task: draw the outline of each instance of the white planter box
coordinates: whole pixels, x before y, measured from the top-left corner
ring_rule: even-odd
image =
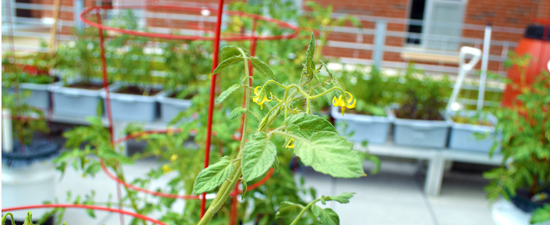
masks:
[[[493,126],[478,125],[472,124],[457,123],[452,120],[452,116],[454,116],[457,114],[451,112],[447,112],[450,118],[451,116],[452,126],[449,142],[449,149],[466,150],[481,152],[485,152],[488,153],[493,145],[496,138],[498,138],[497,134],[496,134],[494,125],[496,125],[498,121],[494,116],[490,114],[487,116],[487,120],[493,124]],[[460,116],[471,117],[475,115],[476,111],[468,111],[464,112],[460,112]],[[483,139],[477,139],[475,133],[485,134],[489,135]]]
[[[152,122],[158,117],[159,111],[159,105],[157,101],[160,96],[166,94],[162,91],[152,96],[135,95],[131,94],[117,93],[114,92],[123,87],[119,84],[114,84],[110,86],[111,91],[110,94],[111,106],[111,110],[112,116],[114,120],[127,121]],[[101,96],[105,101],[106,94],[102,92]],[[107,109],[106,105],[104,108]]]
[[[332,107],[331,114],[335,121],[336,128],[341,135],[348,135],[352,132],[354,132],[352,136],[346,137],[353,142],[360,143],[364,141],[368,141],[368,143],[381,144],[386,143],[390,129],[393,119],[393,114],[388,110],[386,110],[388,116],[385,117],[346,113],[344,117],[339,110],[339,107]],[[342,124],[346,122],[346,125]]]
[[[191,108],[191,100],[185,99],[170,98],[168,93],[163,91],[162,93],[159,93],[158,101],[160,105],[160,115],[162,122],[167,123],[171,122],[181,111],[186,111],[190,106]]]
[[[491,207],[492,215],[495,225],[530,225],[529,221],[531,217],[531,213],[527,213],[518,208],[512,203],[504,199],[500,199],[494,203]],[[546,221],[548,222],[533,224],[536,225],[550,225],[550,221]]]
[[[100,102],[101,98],[100,97],[101,93],[104,93],[104,88],[93,90],[69,87],[64,86],[61,82],[57,84],[52,86],[51,90],[53,93],[53,102],[54,106],[53,109],[55,114],[71,116],[85,117],[88,116],[102,116],[97,114],[98,107],[101,107]],[[93,83],[101,84],[103,80],[94,80]],[[73,84],[79,82],[79,80],[75,80],[68,83]]]
[[[394,131],[394,140],[395,144],[400,145],[419,147],[444,148],[446,146],[449,130],[451,123],[450,119],[445,114],[441,113],[441,114],[445,120],[439,121],[418,120],[408,119],[401,119],[396,117],[394,121],[395,126]]]

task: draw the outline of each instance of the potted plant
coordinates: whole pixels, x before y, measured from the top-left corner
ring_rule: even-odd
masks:
[[[164,85],[164,91],[157,100],[160,104],[161,120],[165,123],[170,123],[179,113],[188,109],[191,104],[191,99],[197,92],[196,88],[199,84],[201,76],[206,76],[210,71],[210,58],[206,52],[209,52],[210,42],[198,41],[189,41],[183,43],[179,41],[168,41],[161,44],[162,52],[164,59],[165,74]]]
[[[495,126],[497,123],[497,119],[493,114],[487,113],[482,113],[474,111],[455,111],[447,113],[451,120],[451,128],[449,140],[449,148],[452,150],[465,150],[483,152],[488,153],[491,149],[497,137],[497,132],[495,132]]]
[[[439,80],[425,75],[419,71],[414,69],[412,63],[407,69],[405,75],[401,77],[403,82],[400,93],[400,97],[397,97],[401,105],[395,111],[395,119],[394,140],[395,144],[422,147],[442,148],[446,146],[448,132],[450,125],[450,121],[447,115],[441,112],[445,105],[445,98],[448,94],[450,89],[450,82],[446,76]]]
[[[335,119],[336,127],[341,134],[352,134],[348,138],[350,141],[360,143],[367,141],[370,143],[382,144],[386,142],[389,133],[392,120],[392,115],[389,111],[388,106],[394,101],[393,94],[390,90],[396,89],[396,78],[392,77],[384,77],[376,67],[371,67],[371,71],[365,76],[364,68],[361,67],[351,72],[344,70],[340,78],[340,83],[346,89],[355,94],[357,101],[354,109],[350,109],[348,115],[343,116],[342,110],[337,107],[333,107],[331,114]]]
[[[38,138],[34,137],[35,133],[41,132],[45,133],[49,132],[43,111],[18,100],[20,93],[10,94],[3,93],[2,98],[3,119],[2,162],[2,203],[3,207],[10,207],[23,205],[40,204],[44,201],[53,201],[55,194],[55,180],[57,176],[54,165],[50,159],[56,157],[59,152],[59,146],[55,143],[43,138]],[[46,210],[36,210],[35,215],[46,215],[49,224],[53,224],[53,220],[51,216],[46,214]],[[25,217],[25,213],[21,212],[14,213],[15,221],[23,223]]]
[[[53,93],[53,99],[55,103],[53,109],[56,114],[68,116],[75,116],[80,117],[102,115],[102,108],[100,95],[104,90],[103,80],[100,73],[97,68],[100,64],[99,57],[99,45],[93,37],[97,37],[97,31],[92,28],[87,28],[82,31],[76,32],[77,40],[64,43],[58,46],[56,54],[56,68],[60,74],[64,74],[63,82],[52,86],[51,90]]]
[[[511,108],[503,108],[496,113],[497,120],[496,129],[502,133],[502,139],[496,142],[502,146],[500,152],[504,158],[500,167],[484,173],[484,177],[490,180],[490,184],[485,189],[488,193],[487,197],[493,201],[502,196],[506,200],[500,200],[493,205],[493,218],[496,224],[502,224],[502,220],[515,221],[519,224],[535,223],[540,224],[550,224],[550,127],[550,76],[547,72],[538,76],[531,87],[521,87],[522,94],[517,97],[519,103]],[[490,154],[495,153],[491,150]]]
[[[164,94],[162,87],[155,79],[152,73],[155,55],[145,52],[145,48],[149,41],[149,38],[137,37],[130,39],[128,35],[123,34],[117,37],[111,42],[120,44],[125,47],[119,47],[116,51],[112,53],[111,57],[115,59],[113,69],[114,75],[112,75],[117,81],[109,87],[113,90],[110,94],[112,118],[116,120],[152,122],[158,117],[159,109],[157,99]],[[106,94],[102,92],[102,98],[106,99]]]
[[[52,76],[50,73],[52,62],[48,53],[39,52],[28,55],[16,57],[13,53],[8,53],[4,55],[2,62],[3,78],[4,82],[3,87],[8,89],[8,93],[14,93],[18,88],[20,92],[29,91],[30,95],[19,95],[25,98],[20,99],[25,103],[45,111],[51,107],[50,94],[48,90],[49,86],[61,80],[56,76]],[[13,80],[17,82],[5,82],[9,79]],[[13,85],[6,85],[9,83]]]

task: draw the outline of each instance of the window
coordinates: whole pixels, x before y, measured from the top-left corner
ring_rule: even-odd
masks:
[[[454,51],[458,50],[462,29],[465,7],[465,0],[411,0],[411,11],[409,15],[410,22],[407,30],[409,34],[406,39],[407,44],[412,45],[417,45],[424,48],[429,49],[449,51]]]

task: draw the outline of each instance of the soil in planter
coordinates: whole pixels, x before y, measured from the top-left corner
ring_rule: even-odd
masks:
[[[439,112],[440,107],[444,106],[444,103],[438,100],[434,96],[422,101],[415,96],[413,96],[404,103],[403,103],[401,107],[395,110],[395,116],[398,118],[406,119],[423,120],[440,121],[444,120],[443,116]],[[408,93],[412,95],[415,93]]]
[[[185,95],[184,96],[183,98],[179,98],[177,97],[178,93],[176,92],[173,93],[168,96],[169,98],[184,99],[189,100],[197,93],[189,93]]]
[[[124,87],[115,92],[116,93],[129,94],[134,95],[138,95],[153,96],[162,91],[160,90],[162,89],[149,89],[147,95],[145,95],[146,93],[146,89],[140,87],[134,86],[126,86],[128,87]]]
[[[452,118],[455,123],[470,124],[476,125],[491,126],[495,126],[489,121],[479,120],[472,118],[468,117],[456,116],[452,117]]]
[[[102,88],[103,88],[103,84],[99,84],[88,82],[79,82],[72,84],[67,86],[67,87],[83,89],[92,90],[98,90]]]

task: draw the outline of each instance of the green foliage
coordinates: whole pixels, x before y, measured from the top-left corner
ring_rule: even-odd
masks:
[[[550,204],[548,204],[541,208],[540,208],[533,212],[533,216],[531,218],[530,223],[541,223],[550,220]]]
[[[193,191],[194,194],[200,194],[206,192],[212,191],[213,190],[224,182],[231,174],[234,170],[234,166],[229,157],[226,156],[221,158],[219,162],[211,165],[199,173],[195,181]]]
[[[312,135],[309,139],[295,139],[296,145],[295,150],[296,154],[306,166],[312,166],[316,171],[330,175],[334,177],[345,178],[354,178],[364,176],[362,161],[357,151],[352,150],[353,144],[343,137],[334,132],[322,131],[318,131]]]
[[[215,164],[205,169],[195,181],[195,194],[198,191],[211,190],[221,185],[216,197],[199,224],[207,224],[219,210],[228,197],[228,189],[234,186],[241,178],[245,182],[249,182],[265,173],[276,162],[277,148],[270,140],[276,135],[284,138],[286,148],[295,148],[295,152],[305,165],[311,166],[317,171],[337,177],[348,178],[354,178],[365,176],[363,171],[362,160],[357,151],[352,150],[353,145],[344,137],[340,136],[329,122],[317,116],[312,115],[311,108],[311,101],[320,98],[333,91],[344,93],[344,91],[333,77],[321,79],[318,75],[319,70],[315,66],[313,61],[315,38],[312,36],[303,67],[300,82],[296,84],[283,85],[274,80],[269,80],[254,90],[255,96],[250,96],[252,87],[249,86],[248,56],[242,50],[240,56],[234,55],[228,59],[239,57],[243,59],[246,72],[239,82],[220,95],[219,103],[229,96],[236,88],[243,87],[246,101],[244,110],[238,110],[244,112],[250,110],[250,102],[260,105],[261,110],[265,104],[269,110],[267,113],[259,112],[261,118],[259,127],[250,141],[243,137],[239,149],[243,149],[235,158],[235,171],[226,168],[231,167],[229,161],[225,162],[221,165]],[[314,216],[320,218],[321,223],[337,224],[339,220],[336,214],[331,209],[320,209],[314,208],[312,212]],[[267,91],[273,86],[282,89],[285,93],[274,97],[272,92]],[[221,63],[215,71],[228,68],[232,63]],[[334,199],[344,202],[346,198],[352,196],[343,196]],[[244,123],[248,126],[248,114],[244,114]],[[242,136],[247,138],[247,129],[244,128]],[[344,101],[349,103],[348,96],[344,95]],[[256,67],[263,64],[251,64]],[[277,103],[270,103],[275,99]],[[324,200],[331,200],[331,198],[324,198]]]
[[[404,84],[400,92],[401,96],[396,97],[401,106],[395,110],[395,113],[398,118],[426,120],[443,120],[443,118],[440,114],[440,110],[444,108],[446,104],[446,98],[450,95],[451,85],[447,76],[443,76],[442,79],[437,80],[430,76],[425,75],[421,71],[414,69],[414,67],[411,63],[404,75],[400,76]]]
[[[253,139],[246,143],[243,151],[242,168],[243,178],[245,182],[249,182],[261,176],[266,173],[273,164],[275,160],[277,154],[276,150],[276,146],[271,142],[269,140],[267,136],[264,132],[259,132],[253,135]]]
[[[329,201],[336,201],[342,204],[349,203],[349,199],[351,199],[355,193],[343,193],[337,196],[324,196],[311,202],[305,207],[301,205],[290,202],[283,202],[279,208],[277,214],[277,218],[295,218],[290,225],[295,225],[301,220],[304,213],[310,209],[314,216],[320,220],[321,224],[327,225],[328,224],[332,225],[336,225],[340,224],[339,220],[339,216],[330,208],[322,208],[315,204],[320,201],[324,206]]]
[[[518,98],[522,104],[511,108],[503,108],[494,114],[499,119],[495,129],[502,133],[502,140],[497,140],[490,154],[493,154],[498,144],[502,147],[500,153],[505,157],[501,167],[485,173],[484,177],[490,180],[490,184],[485,189],[489,199],[494,200],[500,196],[504,196],[507,199],[516,195],[517,190],[524,190],[528,191],[531,197],[550,187],[550,114],[548,113],[550,104],[550,75],[544,73],[537,76],[536,80],[531,87],[524,88],[522,93]],[[543,208],[537,210],[532,217],[531,222],[541,222],[550,219],[548,212],[549,206],[547,203]]]
[[[340,84],[347,90],[354,94],[357,100],[356,111],[364,114],[378,116],[386,116],[385,107],[388,107],[392,103],[397,101],[395,94],[399,91],[398,87],[402,85],[398,83],[398,78],[394,77],[384,76],[380,70],[374,66],[370,66],[370,73],[366,74],[365,75],[366,67],[356,66],[355,70],[343,70],[339,79]]]

